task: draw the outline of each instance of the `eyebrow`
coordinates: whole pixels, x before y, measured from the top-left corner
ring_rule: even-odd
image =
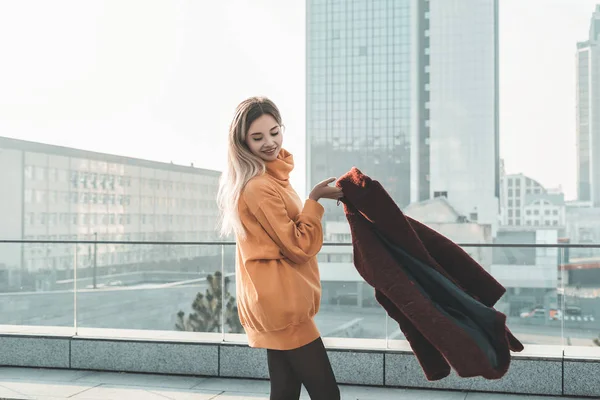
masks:
[[[256,133],[251,133],[250,136],[260,135],[263,133],[261,132],[254,132]],[[279,125],[277,125],[273,127],[269,130],[272,131],[279,128]]]

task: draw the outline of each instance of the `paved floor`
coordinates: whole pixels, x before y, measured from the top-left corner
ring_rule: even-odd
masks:
[[[249,400],[268,399],[268,382],[261,381],[187,377],[177,376],[121,373],[5,367],[0,367],[0,399],[24,399],[57,400],[61,399],[116,400]],[[442,391],[398,389],[388,389],[342,386],[342,399],[365,400],[466,400],[519,400],[523,399],[549,400],[558,398],[549,397]],[[310,399],[305,393],[303,399]]]

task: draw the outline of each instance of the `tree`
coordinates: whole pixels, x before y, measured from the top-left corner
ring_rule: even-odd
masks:
[[[206,279],[209,285],[204,294],[198,293],[192,305],[193,311],[186,319],[184,311],[178,311],[177,316],[176,329],[180,331],[209,332],[221,332],[222,320],[229,328],[229,333],[243,333],[243,328],[240,322],[235,298],[229,292],[230,277],[226,277],[223,281],[222,273],[218,271],[212,275],[208,275]],[[223,302],[225,302],[225,310],[223,310]]]

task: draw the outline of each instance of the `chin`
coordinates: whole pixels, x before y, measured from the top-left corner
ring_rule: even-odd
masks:
[[[260,157],[265,161],[273,161],[277,159],[279,154],[281,150],[279,149],[272,155],[268,155],[264,153],[260,153]]]

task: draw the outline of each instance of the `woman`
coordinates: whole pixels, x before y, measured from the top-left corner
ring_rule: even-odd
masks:
[[[222,235],[234,233],[237,243],[236,283],[239,314],[251,347],[267,349],[272,400],[298,399],[303,384],[313,400],[337,400],[340,395],[328,357],[313,318],[319,310],[321,291],[319,272],[316,256],[322,246],[323,236],[321,219],[325,209],[317,202],[321,199],[339,200],[343,195],[339,188],[329,186],[335,179],[325,180],[314,187],[304,205],[290,184],[289,175],[294,165],[292,155],[282,148],[283,138],[283,126],[278,108],[268,98],[254,97],[243,101],[237,108],[229,132],[228,166],[221,180],[218,200],[222,215]]]

